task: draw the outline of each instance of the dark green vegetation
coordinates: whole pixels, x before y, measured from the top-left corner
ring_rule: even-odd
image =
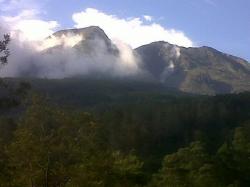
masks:
[[[5,89],[7,97],[3,96],[1,102],[0,139],[0,186],[7,187],[21,187],[25,186],[38,187],[75,187],[79,186],[128,187],[138,186],[171,187],[182,186],[194,187],[219,186],[217,187],[250,186],[250,93],[213,96],[204,96],[188,95],[159,85],[155,83],[144,83],[133,81],[92,80],[80,79],[50,80],[29,80],[32,90],[28,84],[18,80],[4,80],[6,87],[1,88],[2,94]],[[32,93],[38,91],[41,96]]]
[[[232,94],[213,96],[206,96],[190,95],[169,87],[156,81],[144,81],[137,79],[120,79],[98,78],[92,79],[84,77],[58,80],[26,79],[1,79],[0,88],[0,187],[144,187],[250,187],[250,93]],[[0,59],[1,64],[6,64],[9,53],[7,46],[9,39],[6,34],[4,41],[0,43],[0,49],[4,54]],[[194,90],[201,89],[201,93],[208,93],[201,88],[214,88],[206,85],[214,86],[210,79],[205,77],[206,86],[202,87],[198,86]],[[177,72],[166,71],[164,75]],[[245,69],[239,66],[238,73]],[[203,86],[203,79],[193,78],[200,81]],[[224,88],[221,84],[218,88]],[[246,80],[245,84],[250,84]],[[192,86],[188,86],[192,91]]]

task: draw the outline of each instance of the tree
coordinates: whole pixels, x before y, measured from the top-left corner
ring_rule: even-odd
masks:
[[[126,155],[108,148],[106,143],[106,139],[102,131],[102,125],[98,123],[90,114],[84,112],[63,110],[57,107],[51,106],[41,101],[38,97],[34,97],[32,105],[27,110],[25,114],[19,121],[15,136],[8,149],[9,157],[12,168],[14,168],[13,182],[20,186],[41,187],[76,187],[87,186],[91,187],[104,186],[102,187],[111,186],[118,187],[133,186],[139,182],[137,180],[141,175],[140,170],[143,164],[132,154]]]
[[[43,102],[35,96],[33,100],[33,104],[28,108],[25,114],[18,123],[18,128],[15,133],[15,137],[9,148],[11,164],[16,168],[14,177],[21,186],[46,186],[64,186],[69,182],[75,171],[80,164],[83,158],[87,158],[87,154],[90,154],[92,149],[95,150],[97,140],[96,139],[97,125],[90,115],[82,112],[76,112],[72,113],[68,111],[63,111],[56,107],[51,107]]]
[[[4,65],[7,64],[7,60],[9,55],[10,55],[9,49],[7,47],[8,43],[9,45],[10,40],[10,36],[9,34],[5,34],[2,41],[0,41],[0,65]]]
[[[0,187],[10,187],[11,185],[11,178],[12,180],[11,169],[9,163],[9,158],[7,153],[8,149],[7,150],[8,144],[12,141],[13,135],[13,134],[16,128],[16,124],[13,119],[5,117],[0,117]]]
[[[188,147],[179,149],[177,152],[172,154],[165,157],[162,168],[159,173],[154,176],[152,183],[148,186],[157,187],[163,186],[170,187],[174,186],[181,187],[190,187],[188,186],[198,187],[221,186],[217,179],[215,170],[215,166],[211,157],[207,154],[205,149],[202,143],[198,142],[194,142]]]
[[[101,151],[97,154],[90,156],[87,160],[87,162],[82,162],[78,170],[77,175],[73,178],[68,186],[71,187],[71,186],[84,187],[86,186],[91,187],[129,187],[142,186],[144,180],[144,176],[141,169],[143,164],[133,153],[126,155],[118,151],[107,150],[105,151]]]
[[[250,172],[250,122],[248,122],[241,127],[236,128],[234,131],[233,138],[222,145],[218,151],[217,155],[219,160],[220,168],[222,168],[221,175],[223,175],[226,179],[229,184],[233,184],[236,186],[249,186],[250,184],[250,178],[249,180]]]
[[[19,83],[15,85],[15,83],[9,83],[5,80],[0,77],[0,89],[1,93],[0,100],[0,113],[2,109],[5,112],[9,109],[18,107],[22,101],[27,96],[28,92],[31,88],[30,84],[26,82],[19,82]],[[8,58],[10,54],[9,50],[8,45],[10,41],[10,35],[6,33],[3,37],[3,40],[0,40],[0,68],[8,63]]]

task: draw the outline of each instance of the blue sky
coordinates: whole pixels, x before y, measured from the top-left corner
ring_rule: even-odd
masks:
[[[114,32],[120,31],[118,27],[113,30],[107,29],[107,33],[122,40],[121,36],[128,39],[124,41],[130,42],[133,47],[155,39],[170,40],[170,42],[186,46],[210,46],[222,51],[250,60],[250,0],[157,0],[128,0],[124,1],[110,0],[54,0],[48,0],[42,1],[36,0],[0,0],[0,15],[5,18],[17,18],[16,20],[26,19],[41,20],[45,22],[54,21],[58,24],[50,27],[52,31],[64,28],[87,26],[92,23],[92,17],[96,15],[107,15],[107,19],[103,20],[108,25],[102,25],[105,23],[100,23],[104,28],[114,24],[124,23],[120,26],[125,29],[119,32],[129,32],[133,24],[129,21],[134,20],[137,28],[135,32],[141,32],[160,36],[151,37],[150,40],[142,33],[141,35],[131,34],[131,38],[127,35],[114,35]],[[37,10],[37,12],[21,18],[20,13],[25,10]],[[153,20],[146,20],[144,15],[151,16]],[[94,9],[96,12],[87,11],[88,7]],[[98,20],[93,20],[93,24],[99,24]],[[10,24],[17,24],[15,21]],[[71,17],[75,14],[75,19]],[[88,23],[84,22],[87,18]],[[155,26],[156,24],[161,27]]]

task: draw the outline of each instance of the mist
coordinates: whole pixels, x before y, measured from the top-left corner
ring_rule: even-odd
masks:
[[[8,59],[8,64],[0,69],[0,77],[18,77],[51,78],[61,79],[64,78],[78,76],[93,76],[104,75],[112,77],[125,77],[138,75],[142,72],[139,67],[140,60],[131,47],[120,41],[113,41],[112,44],[113,50],[118,52],[110,52],[102,39],[98,38],[90,40],[86,40],[84,35],[67,34],[59,37],[51,36],[41,41],[32,41],[22,40],[21,33],[15,32],[11,32],[11,41],[8,47],[11,53]],[[8,29],[0,29],[0,34],[2,35],[8,31]]]

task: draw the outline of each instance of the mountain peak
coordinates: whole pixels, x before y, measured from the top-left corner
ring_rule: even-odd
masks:
[[[116,47],[101,28],[97,26],[89,26],[91,27],[81,28],[67,29],[58,31],[53,34],[49,37],[46,39],[50,39],[54,37],[64,41],[65,40],[69,40],[70,44],[72,44],[71,40],[72,42],[73,40],[73,45],[69,46],[75,48],[79,50],[83,53],[95,54],[99,50],[105,51],[109,53],[109,52],[116,55],[119,53],[117,48]],[[64,46],[65,42],[59,42],[59,44],[50,48],[47,49],[47,51],[57,50],[58,49],[62,49]]]
[[[213,48],[205,46],[201,47],[194,47],[186,48],[173,45],[163,41],[159,41],[137,48],[136,51],[141,58],[141,68],[150,74],[153,78],[162,82],[168,86],[174,87],[186,92],[202,94],[214,94],[223,93],[238,92],[250,90],[250,65],[244,60],[221,52]]]
[[[229,55],[207,46],[186,48],[171,44],[165,41],[156,41],[138,48],[134,50],[140,58],[141,62],[139,65],[141,69],[145,74],[154,79],[161,82],[167,86],[176,88],[182,91],[201,94],[212,94],[237,92],[250,90],[250,66],[247,62],[240,58]],[[82,40],[73,46],[82,55],[84,54],[92,56],[103,53],[106,54],[119,55],[119,51],[102,29],[96,26],[92,26],[86,28],[62,30],[55,33],[52,35],[55,37],[82,35]]]
[[[108,36],[105,33],[100,27],[96,26],[92,26],[84,28],[69,29],[61,30],[54,33],[53,36],[58,37],[60,37],[64,35],[82,35],[87,39],[93,39],[97,37],[100,38],[107,39],[109,40]]]

